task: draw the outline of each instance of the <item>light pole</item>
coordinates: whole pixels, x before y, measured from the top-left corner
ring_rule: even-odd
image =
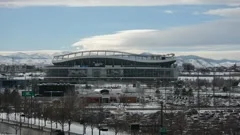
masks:
[[[228,99],[228,105],[230,108],[231,102],[230,104],[231,100],[231,96],[232,86],[232,79],[231,72],[229,72],[230,86],[229,92],[228,95],[229,96]]]
[[[19,116],[20,118],[20,135],[21,135],[21,125],[22,127],[21,115]]]
[[[40,120],[41,114],[38,114],[38,121],[39,129],[41,129],[40,124]]]
[[[99,123],[98,127],[99,131],[99,135],[101,135],[101,131],[100,128],[101,128]]]
[[[160,102],[161,106],[161,117],[160,130],[160,135],[166,135],[166,130],[163,126],[163,102]]]
[[[51,119],[50,117],[51,125],[51,135],[52,135],[52,111],[53,111],[51,107]]]
[[[200,89],[199,80],[200,82],[199,77],[199,71],[197,71],[197,102],[199,112],[200,110]]]
[[[41,121],[42,131],[43,129],[43,124],[44,126],[43,121],[43,114],[41,114]]]
[[[3,120],[3,112],[1,112],[0,116],[2,116],[2,122]]]
[[[160,102],[161,106],[161,123],[160,124],[162,125],[160,125],[162,129],[163,125],[163,102]]]
[[[216,70],[214,68],[213,79],[213,83],[212,81],[213,89],[212,90],[213,94],[212,92],[213,98],[213,104],[214,108],[216,108],[215,103],[215,89],[216,77],[215,79]]]
[[[164,84],[165,96],[165,112],[166,114],[167,106],[167,91],[166,93],[167,89],[166,91],[167,83],[167,81],[165,81]],[[163,106],[162,105],[162,107],[163,107]]]
[[[68,127],[69,125],[68,134],[70,135],[70,131],[71,119],[68,119]]]

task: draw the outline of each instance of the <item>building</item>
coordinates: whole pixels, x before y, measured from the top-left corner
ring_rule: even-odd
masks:
[[[138,94],[136,93],[125,93],[121,91],[123,90],[110,89],[112,90],[107,89],[102,88],[104,89],[99,88],[101,89],[95,89],[94,92],[86,94],[81,96],[86,99],[87,103],[137,103],[138,99]]]
[[[75,91],[75,86],[71,84],[67,83],[42,83],[38,84],[38,89],[39,93],[38,91],[39,96],[43,96],[47,97],[46,96],[50,97],[55,96],[64,96],[64,94],[71,93]]]
[[[176,60],[174,54],[161,55],[137,54],[122,52],[118,51],[96,50],[91,51],[84,51],[55,56],[53,59],[53,66],[49,66],[45,67],[47,75],[45,79],[48,80],[59,80],[63,81],[66,80],[70,81],[70,80],[74,81],[84,80],[88,81],[89,80],[119,80],[123,81],[136,80],[169,80],[177,80],[178,74],[175,64]]]
[[[37,69],[35,66],[31,65],[10,65],[0,64],[0,73],[4,74],[11,73],[18,73],[27,72],[36,71]]]

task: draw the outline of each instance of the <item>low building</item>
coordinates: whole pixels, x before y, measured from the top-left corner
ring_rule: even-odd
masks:
[[[65,96],[63,95],[68,94],[68,92],[74,92],[75,90],[75,85],[68,83],[42,83],[38,84],[39,97],[40,96]]]
[[[127,93],[119,92],[119,91],[117,92],[113,90],[101,89],[95,89],[93,93],[90,93],[82,96],[86,99],[87,103],[136,103],[138,98],[138,95],[135,93]]]

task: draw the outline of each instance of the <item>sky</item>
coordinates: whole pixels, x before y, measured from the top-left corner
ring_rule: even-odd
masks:
[[[15,52],[45,52],[68,51],[99,50],[114,50],[137,53],[147,52],[159,54],[174,53],[177,55],[196,55],[216,59],[231,59],[240,60],[240,0],[0,0],[0,54],[5,54]]]

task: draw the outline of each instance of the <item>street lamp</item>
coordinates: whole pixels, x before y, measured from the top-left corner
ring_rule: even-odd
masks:
[[[1,112],[0,116],[2,116],[2,122],[3,120],[3,113]]]
[[[50,117],[51,125],[51,135],[52,133],[52,118],[53,120],[52,114],[53,110],[51,108],[51,119]]]
[[[43,131],[43,114],[41,114],[41,120],[40,118],[41,122],[42,129]]]
[[[162,135],[166,135],[166,130],[163,126],[163,102],[160,102],[161,106],[161,117],[160,130],[160,134]]]
[[[39,120],[38,119],[39,124],[38,122],[39,126],[39,129],[41,129],[41,125],[43,125],[41,119],[42,121],[43,115],[44,114],[41,114]],[[43,130],[43,127],[42,128]]]
[[[21,115],[19,116],[20,118],[20,129],[19,127],[20,131],[20,135],[21,135],[21,128],[22,126]]]
[[[70,135],[70,131],[71,119],[68,119],[68,124],[69,128],[68,131],[69,135]]]

